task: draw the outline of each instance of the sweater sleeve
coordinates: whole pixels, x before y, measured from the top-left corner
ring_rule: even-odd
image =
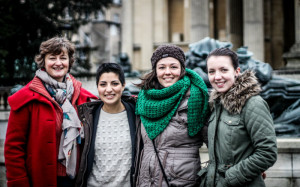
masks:
[[[30,112],[28,107],[23,107],[16,111],[11,110],[8,122],[6,137],[4,151],[5,162],[7,181],[7,187],[21,186],[25,187],[30,186],[26,167],[25,160],[27,156],[26,151],[26,147],[29,127],[30,119]]]
[[[250,98],[247,104],[246,104],[242,115],[243,115],[245,126],[251,139],[252,144],[254,148],[254,152],[247,158],[243,160],[237,164],[231,167],[227,170],[225,174],[225,178],[228,184],[232,186],[239,186],[247,182],[251,181],[265,171],[275,163],[277,158],[277,152],[276,137],[272,118],[270,114],[268,104],[259,96],[252,99]]]

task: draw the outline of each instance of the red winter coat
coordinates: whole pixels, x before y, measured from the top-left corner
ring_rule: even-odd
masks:
[[[45,88],[42,82],[39,78],[36,77],[23,88],[13,95],[8,98],[11,109],[8,124],[4,151],[7,181],[7,187],[27,187],[31,186],[35,187],[53,186],[57,186],[57,143],[60,138],[60,134],[57,132],[62,123],[63,115],[61,107],[54,101]],[[77,81],[71,76],[73,82],[74,90],[71,103],[77,110],[77,105],[90,101],[91,98],[96,99],[98,98],[81,87],[81,83]]]

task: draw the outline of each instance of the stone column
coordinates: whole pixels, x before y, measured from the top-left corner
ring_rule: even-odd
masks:
[[[184,0],[184,22],[183,20],[184,24],[184,42],[188,42],[192,41],[190,40],[191,30],[190,25],[191,27],[191,5],[190,1],[192,0]]]
[[[227,36],[226,36],[229,42],[230,41],[233,45],[233,50],[235,50],[243,45],[243,29],[242,25],[243,23],[242,1],[238,0],[227,0],[226,3],[226,24]]]
[[[153,22],[154,18],[153,14],[154,10],[154,1],[146,0],[134,0],[134,7],[136,14],[136,16],[134,16],[135,23],[134,32],[134,42],[135,48],[137,45],[139,52],[139,59],[135,59],[139,62],[135,62],[137,66],[138,70],[145,71],[149,70],[151,69],[151,65],[150,61],[153,51],[153,46],[154,26]]]
[[[295,37],[296,39],[296,43],[299,44],[300,42],[300,0],[295,0],[295,29],[296,33],[295,31],[296,35]],[[299,45],[298,46],[299,48]]]
[[[133,3],[132,1],[134,0],[127,0],[122,2],[122,7],[121,33],[121,52],[126,53],[127,53],[129,58],[132,64],[133,56]]]
[[[248,50],[254,53],[254,58],[259,60],[264,61],[264,43],[263,16],[263,1],[261,0],[243,0],[243,13],[244,11],[243,20],[243,28],[244,32],[243,36],[244,46],[248,46]]]
[[[292,47],[289,52],[284,54],[283,57],[285,61],[287,64],[287,68],[300,68],[300,0],[295,0],[295,43]]]
[[[190,33],[191,31],[190,38],[190,43],[196,42],[206,37],[209,37],[209,0],[191,0],[191,20],[190,18],[191,24],[191,28]]]
[[[167,43],[168,41],[168,0],[154,0],[154,8],[153,12],[154,20],[153,37],[154,43]]]

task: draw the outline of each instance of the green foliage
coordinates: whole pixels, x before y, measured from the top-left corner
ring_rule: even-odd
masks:
[[[93,15],[111,3],[111,0],[61,0],[57,1],[45,0],[0,0],[0,79],[0,85],[15,84],[17,78],[21,78],[29,80],[34,76],[35,68],[34,57],[38,52],[40,43],[45,40],[57,35],[71,37],[70,33],[76,32],[79,26],[80,25],[89,22],[89,15]]]

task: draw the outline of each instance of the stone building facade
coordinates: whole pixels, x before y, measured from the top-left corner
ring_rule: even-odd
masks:
[[[98,12],[98,15],[93,15],[88,24],[80,26],[77,33],[74,33],[72,37],[72,43],[73,41],[77,46],[79,58],[82,58],[89,61],[90,69],[89,73],[95,73],[99,64],[106,62],[115,62],[118,57],[121,50],[121,25],[122,7],[121,0],[113,0],[109,7],[103,10]],[[88,47],[92,49],[88,53],[84,51],[85,47]]]
[[[228,41],[232,43],[234,50],[242,46],[248,46],[248,49],[254,53],[254,58],[271,64],[274,69],[278,69],[285,66],[288,59],[282,57],[296,52],[299,56],[300,20],[300,0],[291,0],[287,1],[277,0],[122,0],[122,14],[121,51],[128,54],[133,64],[133,69],[142,71],[146,71],[150,69],[150,60],[153,50],[159,45],[165,43],[172,43],[178,45],[187,51],[190,43],[196,42],[208,36],[223,41]]]

